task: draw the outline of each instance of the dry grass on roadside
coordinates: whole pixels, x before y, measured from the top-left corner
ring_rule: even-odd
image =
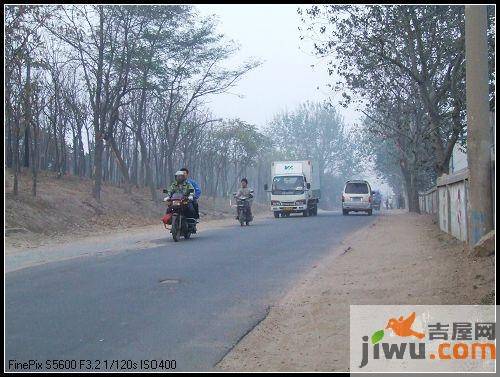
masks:
[[[5,228],[10,229],[5,240],[8,246],[19,247],[29,247],[60,237],[89,235],[105,231],[124,230],[134,227],[159,224],[164,211],[164,204],[160,202],[153,202],[148,188],[133,188],[132,194],[126,194],[123,188],[103,183],[100,203],[91,197],[93,181],[87,178],[81,178],[69,175],[57,178],[54,173],[44,171],[39,173],[38,192],[36,199],[31,194],[31,175],[24,171],[20,176],[18,197],[12,195],[13,179],[12,171],[6,169],[5,186]],[[202,221],[223,219],[233,215],[234,209],[229,206],[229,200],[220,198],[207,198],[202,196],[200,200],[200,215]],[[254,211],[259,212],[265,208],[254,202]],[[158,189],[158,197],[162,198],[162,192]]]

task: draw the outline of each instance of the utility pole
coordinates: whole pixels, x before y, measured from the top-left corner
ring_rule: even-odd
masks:
[[[489,122],[489,96],[488,73],[487,26],[487,11],[486,6],[470,5],[465,7],[466,87],[467,121],[467,155],[469,171],[469,243],[472,248],[481,237],[492,229],[492,190],[490,170],[490,152],[491,140]]]

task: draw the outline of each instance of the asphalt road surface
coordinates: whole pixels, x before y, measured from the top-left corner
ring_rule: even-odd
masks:
[[[209,371],[249,331],[266,316],[269,306],[283,295],[297,279],[337,245],[349,233],[372,222],[376,216],[357,215],[343,216],[337,212],[322,212],[316,217],[269,218],[258,220],[249,227],[240,227],[236,220],[234,226],[202,231],[186,241],[175,243],[168,236],[154,241],[156,247],[140,250],[131,249],[109,255],[86,257],[51,263],[11,272],[5,274],[6,334],[6,370],[14,359],[19,362],[32,360],[58,367],[81,370],[98,367],[102,370],[124,370],[141,369],[141,360],[175,360],[176,371]],[[71,360],[56,363],[52,360]],[[142,371],[147,368],[143,362]]]

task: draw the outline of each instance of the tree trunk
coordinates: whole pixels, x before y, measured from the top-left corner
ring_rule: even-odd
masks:
[[[54,112],[55,110],[53,121],[53,129],[52,131],[54,139],[55,157],[55,162],[52,170],[55,172],[59,172],[60,168],[59,165],[60,161],[58,144],[57,137],[57,106],[58,105],[54,104]]]
[[[6,164],[8,168],[12,168],[13,164],[13,160],[12,141],[12,128],[11,113],[10,115],[8,110],[6,115],[7,125],[7,139]],[[9,106],[11,105],[7,104],[7,108],[11,107]]]
[[[139,187],[138,182],[138,168],[139,170],[138,161],[138,143],[137,136],[134,142],[134,146],[132,162],[132,174],[131,181],[137,188]]]
[[[29,168],[30,162],[30,126],[29,116],[30,115],[26,114],[27,119],[25,123],[24,136],[24,160],[23,165],[24,167]],[[29,111],[29,103],[28,103],[25,111]],[[29,93],[29,90],[26,91]]]
[[[86,168],[85,155],[82,138],[82,125],[80,124],[78,125],[77,134],[78,156],[77,155],[78,161],[78,166],[79,176],[81,177],[85,176],[86,172]]]
[[[73,175],[78,176],[79,176],[78,157],[78,144],[74,128],[73,130]]]
[[[37,192],[37,183],[38,161],[38,139],[40,126],[39,121],[39,114],[36,114],[36,121],[33,125],[33,134],[32,138],[33,150],[31,154],[32,158],[31,164],[32,176],[32,196],[36,198]]]
[[[171,179],[175,173],[174,168],[173,153],[171,152],[167,152],[167,170],[168,168],[167,177]]]
[[[143,159],[144,163],[144,167],[146,179],[146,184],[150,189],[152,201],[157,201],[156,189],[153,181],[151,175],[151,170],[149,158],[147,156],[147,151],[146,144],[144,140],[140,134],[136,135],[141,148],[141,155],[145,157]]]
[[[103,5],[98,5],[99,15],[99,28],[98,32],[99,38],[99,45],[98,43],[99,53],[97,66],[96,81],[97,80],[94,100],[93,113],[93,121],[95,137],[94,168],[94,185],[92,194],[96,200],[100,201],[100,195],[102,180],[102,159],[104,146],[103,143],[103,139],[100,125],[105,123],[100,121],[103,116],[101,113],[101,96],[103,76],[104,48],[104,20]],[[90,87],[88,88],[90,95],[92,95],[92,91]]]
[[[403,177],[405,184],[405,189],[407,194],[408,200],[408,212],[420,213],[418,194],[418,190],[416,186],[416,181],[414,172],[409,168],[406,167],[404,161],[401,164],[401,169]]]
[[[112,150],[117,160],[119,168],[125,181],[125,189],[126,193],[131,193],[131,184],[129,176],[128,169],[121,155],[115,140],[114,137],[110,136],[105,140],[109,143]]]
[[[6,164],[8,168],[12,168],[13,164],[12,136],[12,109],[11,96],[10,69],[5,70],[5,92],[6,104],[5,108],[6,114],[7,138]]]
[[[30,161],[30,138],[31,116],[31,63],[28,55],[26,63],[26,80],[24,90],[24,109],[23,113],[24,139],[24,157],[23,166],[29,169]]]
[[[102,180],[102,160],[104,147],[103,140],[100,136],[101,135],[97,133],[95,142],[94,163],[94,169],[93,173],[94,179],[94,185],[92,193],[94,198],[100,202],[100,196]]]
[[[92,154],[91,152],[94,148],[93,144],[91,140],[89,128],[87,126],[86,128],[86,135],[87,143],[89,151],[88,156],[88,166],[89,178],[93,178],[93,168]],[[87,167],[87,162],[85,162],[85,163]]]
[[[19,118],[17,115],[15,123],[14,138],[14,172],[13,193],[14,195],[18,195],[18,176],[20,168],[19,163],[19,139],[20,129],[19,122]]]

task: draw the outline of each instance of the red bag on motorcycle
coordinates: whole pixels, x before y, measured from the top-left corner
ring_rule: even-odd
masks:
[[[162,220],[165,225],[170,225],[171,223],[171,221],[172,213],[168,213],[163,216]]]

